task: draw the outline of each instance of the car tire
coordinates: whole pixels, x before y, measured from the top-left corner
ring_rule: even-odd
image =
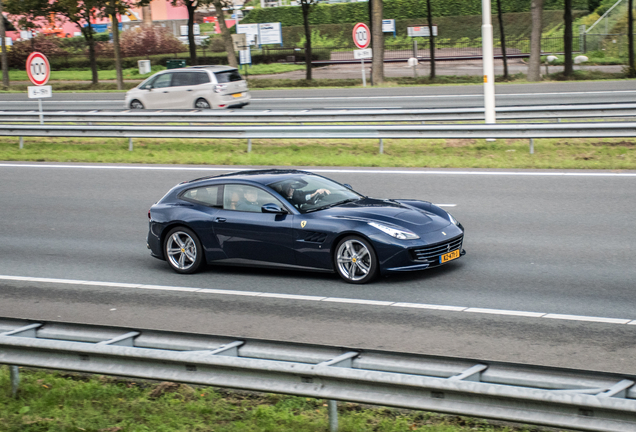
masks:
[[[168,232],[165,238],[163,248],[164,256],[171,267],[175,272],[183,274],[191,274],[197,272],[202,266],[204,262],[204,252],[200,241],[195,233],[191,230],[185,227],[176,227]]]
[[[378,261],[377,256],[371,244],[363,238],[358,236],[347,236],[339,241],[335,249],[334,258],[334,266],[337,272],[342,279],[349,283],[356,284],[363,284],[373,280],[378,272]]]
[[[200,109],[211,109],[211,106],[207,100],[202,98],[199,98],[195,103],[195,108]]]
[[[138,100],[134,99],[136,100],[131,101],[130,106],[131,109],[143,109],[145,108],[142,102]]]

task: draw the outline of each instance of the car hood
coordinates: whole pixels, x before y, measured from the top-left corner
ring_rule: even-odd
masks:
[[[385,200],[369,198],[364,198],[360,200],[319,211],[323,216],[345,219],[382,222],[403,227],[411,230],[415,232],[420,232],[424,230],[428,232],[446,227],[451,224],[449,220],[439,216],[439,215],[391,200]]]

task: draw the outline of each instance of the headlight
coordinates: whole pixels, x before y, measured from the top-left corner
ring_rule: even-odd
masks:
[[[214,86],[214,92],[219,93],[220,93],[226,90],[228,86],[227,84],[218,84]]]
[[[419,239],[419,236],[409,231],[397,229],[389,226],[374,222],[369,222],[369,226],[370,225],[374,227],[395,238],[405,240],[415,239]]]
[[[449,213],[448,212],[449,219],[451,223],[457,226],[459,226],[459,222]]]

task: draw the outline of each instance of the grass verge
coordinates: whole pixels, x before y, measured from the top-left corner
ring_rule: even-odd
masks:
[[[330,166],[397,167],[522,169],[587,169],[636,170],[636,141],[625,139],[536,139],[534,143],[535,154],[529,154],[529,140],[500,139],[490,143],[485,140],[384,140],[384,153],[379,155],[379,141],[359,139],[342,140],[331,139],[284,140],[252,139],[252,151],[248,154],[246,140],[216,140],[134,139],[132,151],[128,151],[128,139],[50,138],[24,138],[24,149],[19,149],[18,137],[0,137],[0,160],[8,161],[175,164],[281,166]]]
[[[17,398],[10,397],[11,387],[7,366],[0,366],[0,429],[4,432],[149,432],[271,432],[324,432],[329,430],[326,400],[289,396],[228,391],[208,387],[200,388],[174,383],[137,382],[96,375],[84,375],[44,371],[21,368],[20,376],[21,380]],[[338,412],[340,432],[407,432],[411,431],[444,432],[482,431],[487,432],[529,432],[537,429],[490,424],[482,420],[422,412],[370,407],[340,402]]]

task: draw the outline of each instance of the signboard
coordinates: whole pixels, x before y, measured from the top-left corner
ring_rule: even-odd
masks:
[[[382,20],[382,29],[383,33],[391,33],[395,32],[395,20],[393,19],[384,19],[386,20]]]
[[[251,64],[251,51],[248,46],[248,48],[247,49],[239,51],[239,63],[242,64]]]
[[[427,25],[425,26],[417,26],[409,27],[407,28],[408,32],[408,36],[413,37],[430,37],[429,31],[429,27]],[[433,36],[438,36],[437,29],[437,25],[433,25]]]
[[[186,25],[181,25],[180,28],[180,36],[187,36],[188,34],[188,26]],[[200,25],[198,24],[194,24],[193,27],[193,32],[195,36],[200,35]]]
[[[354,43],[358,48],[363,49],[367,48],[370,44],[371,40],[371,36],[369,28],[366,24],[362,23],[358,23],[354,26],[352,36],[353,34],[353,39]]]
[[[243,50],[247,47],[246,40],[246,35],[244,34],[231,34],[233,46],[235,51],[239,51]]]
[[[9,47],[13,45],[13,41],[11,37],[5,37],[5,46]]]
[[[355,60],[356,59],[365,59],[372,58],[372,49],[370,48],[365,48],[367,49],[355,50],[353,51]]]
[[[48,60],[44,54],[37,52],[33,52],[28,57],[26,63],[26,68],[27,74],[32,83],[38,86],[42,86],[48,82],[50,75],[50,66]]]
[[[258,24],[259,34],[259,45],[274,44],[282,44],[282,36],[281,25],[280,21],[275,23],[262,23]]]
[[[40,86],[28,86],[28,98],[41,98],[52,97],[52,86],[48,85],[44,85]]]
[[[237,24],[236,29],[237,34],[245,34],[247,44],[251,46],[252,45],[257,45],[259,40],[258,35],[259,31],[258,24]]]

